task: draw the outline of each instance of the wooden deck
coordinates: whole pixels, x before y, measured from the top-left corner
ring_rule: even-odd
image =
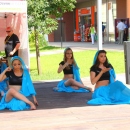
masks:
[[[57,84],[57,81],[53,82],[42,82],[34,83],[37,93],[37,97],[39,104],[39,105],[36,110],[32,111],[31,110],[16,112],[12,112],[7,110],[1,111],[0,112],[0,130],[130,130],[130,105],[117,105],[95,106],[88,106],[86,103],[87,100],[91,99],[91,93],[64,93],[54,92],[53,89]]]

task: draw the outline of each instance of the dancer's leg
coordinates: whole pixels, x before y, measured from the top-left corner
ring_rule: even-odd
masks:
[[[10,88],[7,93],[6,96],[5,100],[7,101],[5,102],[9,102],[13,97],[14,99],[14,97],[25,102],[30,105],[31,109],[35,110],[36,108],[34,104],[23,95],[19,93],[19,92],[12,88]]]
[[[91,91],[92,91],[92,88],[85,86],[82,84],[78,82],[73,79],[69,79],[65,82],[65,86],[75,86],[77,88],[78,87],[79,89],[79,87],[87,89]]]

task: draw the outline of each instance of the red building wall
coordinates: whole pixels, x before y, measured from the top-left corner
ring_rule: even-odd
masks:
[[[126,18],[126,0],[118,0],[116,1],[117,7],[117,17],[118,19],[122,18]]]
[[[64,33],[65,37],[65,41],[73,41],[74,40],[73,36],[74,38],[73,33],[74,35],[74,23],[73,25],[74,21],[74,16],[73,12],[68,12],[64,14],[63,13],[63,17],[64,27],[65,25],[64,30],[65,28]],[[49,42],[54,42],[55,40],[54,32],[48,35]],[[59,36],[60,38],[60,35]]]
[[[66,37],[66,41],[73,41],[74,39],[74,24],[75,20],[74,22],[74,16],[73,12],[68,12],[64,14],[63,17],[63,18],[65,22],[65,31],[66,35],[65,33]]]

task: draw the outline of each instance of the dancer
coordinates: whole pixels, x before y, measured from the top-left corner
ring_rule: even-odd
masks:
[[[35,110],[36,108],[35,104],[36,105],[38,105],[38,103],[36,97],[35,98],[36,93],[33,85],[28,71],[22,59],[18,56],[14,56],[11,60],[11,67],[6,68],[0,75],[0,81],[2,81],[8,77],[9,79],[9,90],[6,92],[1,100],[0,105],[0,110],[4,109],[6,108],[10,110],[17,111],[27,109]],[[34,103],[30,101],[27,97],[32,96]]]
[[[117,80],[116,79],[114,68],[112,66],[108,61],[106,54],[107,52],[104,50],[99,50],[96,54],[94,60],[93,65],[90,70],[90,76],[91,82],[94,86],[95,83],[95,90],[92,96],[92,98],[91,100],[86,103],[88,104],[93,105],[97,105],[114,104],[129,104],[130,102],[130,89],[126,87],[123,83]]]
[[[72,92],[87,92],[92,91],[92,88],[85,86],[81,80],[79,72],[79,69],[76,62],[74,58],[72,49],[68,47],[68,48],[65,49],[64,53],[64,57],[63,62],[62,60],[59,64],[58,73],[61,73],[63,70],[64,75],[63,80],[60,81],[57,86],[55,90],[59,91]]]

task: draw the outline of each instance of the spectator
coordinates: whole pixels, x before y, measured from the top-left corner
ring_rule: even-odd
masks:
[[[102,37],[103,43],[104,45],[104,40],[105,30],[105,26],[103,25],[103,21],[102,24]]]
[[[11,57],[16,56],[18,56],[18,50],[20,46],[20,42],[18,36],[17,35],[13,33],[13,29],[10,27],[8,27],[6,28],[7,36],[5,39],[5,51],[6,57],[8,61],[8,65],[9,67],[11,65],[10,61]]]
[[[94,40],[96,31],[94,25],[92,23],[89,31],[91,35],[92,46],[93,44],[94,46]]]
[[[123,40],[124,32],[126,28],[125,24],[124,23],[122,18],[121,20],[117,25],[118,32],[119,42],[118,44],[123,44]]]

